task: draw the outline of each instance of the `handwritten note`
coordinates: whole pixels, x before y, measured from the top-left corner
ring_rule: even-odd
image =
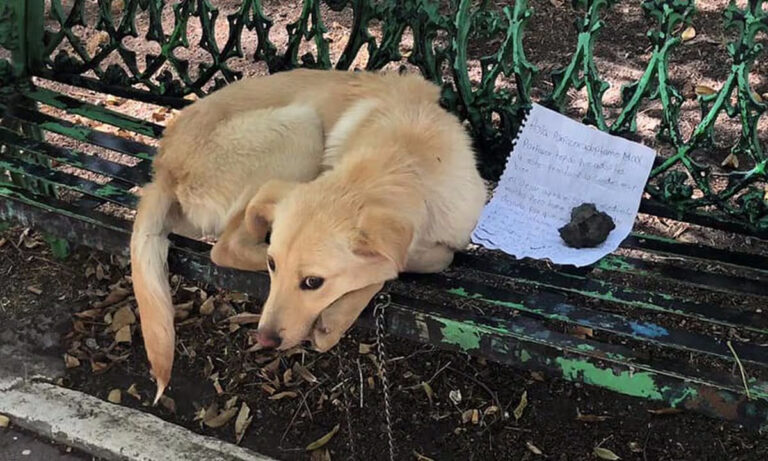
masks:
[[[654,160],[655,152],[646,146],[607,134],[572,120],[556,112],[534,104],[509,158],[504,172],[490,202],[486,207],[472,236],[473,242],[490,249],[498,249],[520,258],[548,259],[554,263],[581,266],[589,265],[615,250],[631,230],[638,210],[643,190]],[[614,220],[616,227],[605,242],[596,248],[578,249],[566,247],[557,230],[569,222],[572,208],[586,202],[595,204],[598,210],[608,213]]]

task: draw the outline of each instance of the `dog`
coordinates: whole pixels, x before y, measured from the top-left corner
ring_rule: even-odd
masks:
[[[308,339],[318,351],[326,351],[335,345],[386,281],[396,278],[400,272],[438,272],[450,266],[455,252],[466,247],[486,200],[486,188],[479,174],[471,141],[459,119],[439,106],[440,88],[417,75],[338,71],[296,70],[234,83],[184,108],[163,135],[154,164],[154,178],[142,193],[131,239],[132,275],[146,350],[161,396],[170,378],[174,352],[173,310],[166,268],[169,231],[190,236],[207,234],[219,236],[210,253],[216,265],[252,271],[268,270],[272,284],[257,330],[257,341],[264,347],[288,349]]]

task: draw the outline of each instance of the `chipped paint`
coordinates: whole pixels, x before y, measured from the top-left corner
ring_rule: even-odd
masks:
[[[631,321],[629,324],[635,334],[646,337],[653,338],[658,338],[664,336],[669,336],[669,333],[667,329],[659,325],[647,322],[643,322]]]
[[[449,344],[456,345],[464,351],[476,350],[480,348],[480,333],[475,326],[465,324],[461,322],[443,318],[437,320],[443,324],[440,330],[443,337],[442,342]]]
[[[574,381],[579,380],[585,383],[606,388],[631,396],[647,398],[655,400],[662,400],[663,396],[656,384],[652,373],[646,372],[638,372],[624,371],[617,374],[611,369],[602,369],[584,360],[559,357],[554,360],[562,371],[564,378]]]

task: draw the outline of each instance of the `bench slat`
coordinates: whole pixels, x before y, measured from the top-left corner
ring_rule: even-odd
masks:
[[[47,89],[39,87],[31,90],[23,91],[23,95],[37,102],[55,107],[70,113],[78,115],[143,135],[154,138],[159,138],[163,131],[163,126],[134,117],[122,114],[97,105],[88,103]]]
[[[32,164],[16,158],[2,157],[0,161],[0,169],[5,169],[15,173],[23,174],[36,179],[55,185],[64,187],[96,198],[101,199],[129,208],[135,208],[138,202],[138,198],[125,190],[115,187],[110,184],[100,184],[60,171],[54,170],[40,165]]]
[[[0,142],[29,152],[47,157],[61,163],[92,172],[118,179],[130,184],[135,185],[143,183],[150,174],[150,163],[144,160],[132,167],[118,164],[94,155],[86,154],[78,151],[60,147],[26,137],[5,128],[0,127]]]

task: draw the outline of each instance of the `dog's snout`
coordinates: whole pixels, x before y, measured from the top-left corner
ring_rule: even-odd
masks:
[[[268,331],[258,330],[256,333],[256,339],[260,345],[266,348],[278,348],[282,342],[282,338],[276,333],[272,331]]]

